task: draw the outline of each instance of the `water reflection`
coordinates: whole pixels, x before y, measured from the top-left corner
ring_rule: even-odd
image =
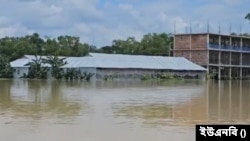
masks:
[[[163,141],[170,139],[177,141],[186,141],[195,140],[194,129],[196,123],[250,123],[250,81],[183,81],[164,81],[166,82],[152,81],[139,82],[133,81],[117,81],[109,82],[99,81],[90,83],[77,81],[70,81],[32,80],[0,80],[0,135],[5,140],[16,140],[15,135],[23,137],[21,140],[31,141],[36,140],[43,141],[45,136],[49,140],[58,140],[62,141],[71,140],[77,141],[86,140],[102,140],[106,141],[115,140],[138,140],[149,141],[156,140]],[[70,135],[64,134],[70,132]]]
[[[1,89],[0,94],[0,106],[2,106],[6,108],[10,107],[10,106],[12,102],[11,95],[11,90],[10,92],[12,81],[13,80],[3,80],[5,81],[0,81],[0,91]]]
[[[102,89],[100,88],[109,89],[113,89],[130,88],[148,88],[164,86],[171,87],[177,87],[181,86],[184,87],[195,86],[199,86],[203,84],[205,82],[198,80],[175,80],[163,81],[165,80],[159,81],[160,80],[154,81],[150,81],[132,80],[124,80],[120,81],[96,81],[95,85],[97,89]]]
[[[68,98],[69,97],[64,97],[65,93],[63,91],[61,86],[60,81],[33,80],[0,80],[0,87],[1,91],[0,96],[0,104],[1,114],[4,115],[8,112],[8,115],[12,115],[11,117],[17,118],[22,117],[29,117],[34,119],[38,119],[46,117],[48,118],[55,117],[53,118],[61,117],[59,118],[73,117],[77,116],[84,106],[81,104],[83,104]]]
[[[165,95],[163,96],[157,93],[157,89],[153,95],[160,97],[165,102],[160,103],[154,100],[154,103],[141,103],[138,100],[137,103],[131,103],[127,102],[120,104],[116,104],[113,106],[114,114],[119,118],[142,119],[142,123],[148,125],[153,126],[157,125],[162,126],[170,125],[177,126],[187,126],[194,127],[195,124],[200,123],[250,123],[250,94],[249,81],[208,81],[205,85],[201,85],[198,87],[191,87],[192,91],[185,89],[186,90],[179,89],[174,91],[175,95],[168,95],[169,89],[165,89]],[[173,99],[173,97],[177,97],[174,100],[176,102],[169,102],[169,99]],[[181,92],[182,93],[181,97],[179,96]],[[186,99],[183,101],[180,99]],[[160,93],[164,93],[163,91]]]
[[[250,121],[250,105],[249,101],[250,99],[249,86],[250,82],[248,81],[221,81],[216,84],[208,86],[210,90],[209,93],[210,93],[208,97],[208,114],[209,112],[208,118],[210,122],[215,122],[217,121],[222,122],[226,122],[233,123],[231,122],[240,123],[249,123]]]

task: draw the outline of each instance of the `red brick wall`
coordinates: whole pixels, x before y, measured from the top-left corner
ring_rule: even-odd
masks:
[[[206,49],[207,45],[207,35],[205,34],[203,35],[192,35],[191,40],[192,41],[191,44],[192,49],[200,49],[198,50],[202,49]]]
[[[190,49],[190,36],[188,35],[176,35],[175,38],[175,49]]]
[[[187,59],[191,58],[189,57],[190,55],[190,51],[182,50],[184,51],[179,50],[175,50],[174,55],[176,57],[185,57]]]
[[[190,51],[186,50],[175,50],[175,57],[184,57],[189,60],[195,63],[201,65],[207,65],[207,51],[194,51],[196,50],[191,51],[191,60],[190,59]]]
[[[207,59],[208,61],[207,55],[207,51],[192,51],[191,56],[191,61],[197,64],[202,65],[207,65]]]
[[[186,34],[188,35],[176,35],[175,38],[175,46],[174,55],[177,57],[184,57],[197,64],[202,65],[207,65],[207,59],[208,61],[207,54],[207,50],[206,52],[207,46],[207,34],[193,34],[191,37],[191,56],[190,54],[190,35]],[[191,57],[191,60],[190,58]]]
[[[207,46],[207,35],[205,34],[196,34],[198,35],[193,34],[191,37],[191,49],[205,50]],[[176,35],[175,38],[175,49],[190,49],[190,35],[186,34],[188,35]]]

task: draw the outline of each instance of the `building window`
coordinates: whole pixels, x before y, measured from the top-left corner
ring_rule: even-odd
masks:
[[[18,68],[17,70],[17,75],[21,74],[20,73],[20,70]]]

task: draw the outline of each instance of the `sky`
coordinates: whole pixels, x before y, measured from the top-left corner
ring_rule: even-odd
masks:
[[[243,33],[247,32],[250,33],[250,22],[244,19],[246,13],[250,12],[250,0],[0,0],[0,37],[11,36],[24,36],[29,34],[38,33],[42,37],[47,37],[54,38],[63,35],[79,36],[81,41],[99,47],[110,45],[114,39],[120,39],[124,40],[128,37],[134,37],[139,41],[145,34],[152,33],[184,33],[192,31],[193,32],[206,32],[209,26],[209,32],[218,33],[220,28],[220,32],[227,34],[230,32]]]

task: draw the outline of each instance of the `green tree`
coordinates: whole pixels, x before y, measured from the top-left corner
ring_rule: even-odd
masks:
[[[169,55],[169,51],[171,47],[173,40],[171,36],[171,34],[162,33],[160,34],[152,33],[154,34],[149,33],[149,34],[144,35],[141,41],[142,47],[140,52],[145,55],[156,55],[167,56]]]
[[[66,36],[59,36],[56,38],[51,38],[45,37],[43,40],[38,33],[35,33],[31,35],[27,35],[23,37],[5,37],[0,39],[0,55],[4,56],[8,56],[7,57],[8,60],[12,61],[21,57],[28,54],[29,55],[52,55],[56,54],[62,56],[83,56],[85,55],[91,50],[97,51],[97,49],[93,46],[88,45],[90,44],[85,43],[81,43],[79,37],[64,35]]]
[[[43,55],[50,55],[59,54],[59,48],[60,50],[59,45],[56,40],[57,39],[47,39],[45,42],[44,46],[43,49],[44,47]]]
[[[60,36],[57,38],[59,47],[60,48],[60,52],[59,55],[66,56],[83,56],[87,54],[88,52],[88,44],[84,44],[80,43],[80,39],[79,37],[69,36],[65,35],[67,36]]]
[[[125,40],[114,40],[113,43],[112,48],[113,46],[113,51],[117,53],[128,54],[136,54],[136,50],[137,52],[140,46],[140,43],[137,41],[136,40],[134,37],[129,37]]]
[[[14,70],[11,68],[10,64],[6,58],[4,57],[0,57],[0,78],[13,78],[13,74]]]
[[[42,79],[46,79],[47,77],[48,67],[44,66],[43,61],[43,60],[40,55],[39,57],[36,55],[35,54],[35,59],[32,59],[32,61],[25,65],[28,66],[29,66],[28,77],[29,78]]]
[[[173,49],[173,36],[170,34],[163,33],[159,34],[153,33],[154,34],[149,33],[149,34],[144,35],[141,41],[137,41],[134,37],[129,37],[125,40],[117,39],[112,41],[112,46],[105,46],[99,49],[99,52],[106,53],[112,53],[127,54],[146,55],[157,55],[166,56],[170,55],[170,50]]]
[[[48,56],[45,60],[44,58],[42,62],[45,64],[50,64],[51,66],[51,71],[52,77],[56,78],[57,79],[61,79],[63,75],[63,70],[64,69],[60,68],[68,63],[64,60],[67,58],[59,58],[59,57],[55,55],[56,56]]]

